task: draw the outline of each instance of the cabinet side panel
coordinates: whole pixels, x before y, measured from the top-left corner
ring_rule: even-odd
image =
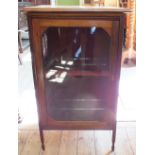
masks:
[[[28,13],[29,34],[30,38],[31,56],[32,61],[33,75],[35,91],[37,105],[39,121],[39,125],[42,126],[45,124],[46,124],[46,110],[44,106],[45,99],[44,96],[45,96],[44,91],[44,75],[42,66],[42,58],[41,35],[39,27],[39,21],[32,18],[30,13],[29,15]]]

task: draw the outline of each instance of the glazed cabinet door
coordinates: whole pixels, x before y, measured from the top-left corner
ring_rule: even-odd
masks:
[[[65,19],[32,19],[32,30],[31,34],[33,35],[32,42],[32,47],[33,51],[32,53],[35,83],[36,87],[36,93],[38,100],[38,107],[41,124],[53,124],[57,125],[63,122],[84,122],[111,122],[115,120],[116,100],[117,95],[116,88],[117,83],[116,82],[119,70],[118,70],[120,55],[118,50],[119,48],[119,21],[115,20],[107,20],[99,19],[95,20],[91,19],[80,20],[70,19],[69,20]]]

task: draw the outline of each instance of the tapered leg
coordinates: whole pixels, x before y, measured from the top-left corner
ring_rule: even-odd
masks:
[[[115,126],[112,132],[112,146],[111,150],[114,151],[115,147],[115,143],[116,135],[116,126]]]
[[[18,58],[19,60],[21,66],[22,64],[22,62],[21,57],[18,53]]]
[[[44,138],[43,131],[40,127],[39,132],[40,130],[40,137],[42,150],[45,150]]]

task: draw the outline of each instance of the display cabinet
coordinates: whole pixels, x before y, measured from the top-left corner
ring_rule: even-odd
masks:
[[[112,130],[112,150],[114,150],[115,137],[116,131],[116,124],[117,102],[121,63],[122,43],[124,19],[125,13],[131,10],[120,8],[92,7],[65,7],[37,6],[25,8],[28,18],[28,22],[30,33],[30,37],[32,57],[33,74],[38,111],[40,135],[43,149],[45,149],[44,143],[43,130],[66,129],[79,129],[95,130],[99,129],[108,130]]]

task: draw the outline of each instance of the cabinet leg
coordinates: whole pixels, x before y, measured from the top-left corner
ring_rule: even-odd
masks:
[[[116,127],[115,127],[112,132],[112,146],[111,150],[114,151],[115,147],[115,143],[116,135]]]
[[[18,54],[18,59],[20,63],[21,66],[22,64],[22,62],[20,54]]]
[[[44,138],[43,131],[42,129],[39,129],[40,135],[41,144],[42,150],[45,150]]]

